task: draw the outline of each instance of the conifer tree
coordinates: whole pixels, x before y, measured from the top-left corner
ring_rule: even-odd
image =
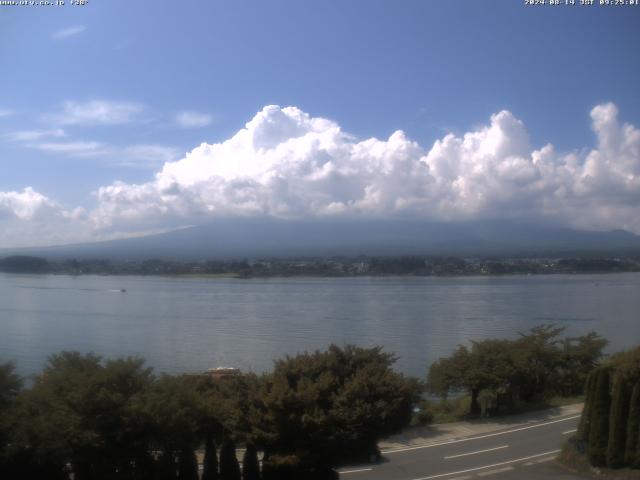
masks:
[[[135,465],[134,469],[133,478],[141,480],[155,480],[155,461],[153,456],[149,452],[145,452],[145,453],[138,456],[135,461]]]
[[[610,393],[610,374],[609,370],[605,368],[600,368],[597,374],[592,411],[591,412],[590,430],[587,455],[590,461],[594,466],[606,466],[606,459],[609,429]]]
[[[198,480],[198,468],[197,459],[195,453],[192,449],[188,448],[182,450],[179,455],[178,474],[178,480]]]
[[[174,453],[170,451],[166,451],[161,454],[157,462],[157,475],[156,475],[159,480],[176,480],[176,466]]]
[[[213,435],[209,434],[208,433],[207,438],[205,445],[205,451],[203,463],[203,471],[202,480],[218,480],[218,462],[216,450],[216,446],[215,441]]]
[[[252,443],[248,443],[243,458],[243,469],[242,473],[243,477],[243,480],[260,480],[260,471],[259,464],[256,447]]]
[[[626,433],[629,410],[630,393],[626,379],[623,374],[618,373],[614,378],[610,412],[609,419],[609,436],[607,450],[607,465],[612,468],[619,468],[623,466],[624,462]]]
[[[589,438],[590,425],[591,415],[595,390],[595,382],[597,370],[590,372],[587,378],[585,389],[585,400],[577,432],[577,438],[582,441],[587,442]]]
[[[634,465],[635,463],[636,452],[640,447],[640,382],[637,382],[633,388],[630,401],[629,416],[628,414],[626,433],[626,441],[624,459],[625,466],[631,467],[640,465]]]
[[[631,465],[633,468],[637,468],[640,469],[640,431],[639,434],[637,438],[637,442],[635,458]]]
[[[239,465],[236,454],[235,444],[230,440],[225,440],[222,445],[220,455],[220,480],[241,480],[241,474]]]

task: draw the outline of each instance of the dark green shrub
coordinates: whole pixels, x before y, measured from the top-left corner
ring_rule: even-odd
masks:
[[[609,433],[610,393],[610,371],[606,368],[602,368],[598,370],[591,415],[591,425],[589,437],[587,454],[591,463],[596,466],[606,466],[606,458]]]

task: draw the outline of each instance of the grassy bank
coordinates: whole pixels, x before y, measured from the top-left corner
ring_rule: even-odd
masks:
[[[412,426],[424,426],[430,424],[435,424],[448,423],[468,420],[476,417],[469,416],[470,397],[468,395],[444,400],[429,401],[425,400],[419,405],[420,411],[415,412],[412,421]],[[517,403],[512,410],[508,410],[493,411],[486,415],[486,418],[497,418],[508,415],[519,414],[549,409],[553,408],[581,403],[584,401],[584,396],[578,396],[562,397],[558,396],[534,403]]]
[[[589,477],[604,480],[640,480],[640,470],[632,469],[618,469],[598,468],[591,466],[586,455],[582,452],[580,452],[573,442],[569,441],[563,447],[561,452],[558,457],[558,462],[565,468],[575,473]]]

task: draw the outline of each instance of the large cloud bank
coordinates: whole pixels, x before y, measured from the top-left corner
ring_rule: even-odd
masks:
[[[612,104],[601,104],[591,110],[592,127],[597,139],[596,148],[558,154],[550,144],[534,150],[523,122],[506,110],[492,115],[487,125],[459,136],[447,134],[428,149],[407,138],[403,131],[395,131],[387,140],[371,139],[359,140],[341,130],[337,122],[313,117],[295,107],[267,106],[232,137],[222,143],[200,145],[178,161],[166,162],[153,180],[142,184],[114,183],[97,190],[98,206],[91,212],[72,213],[33,191],[0,193],[0,220],[10,215],[24,223],[39,223],[38,211],[53,209],[76,225],[84,224],[86,239],[196,224],[211,218],[235,216],[270,216],[282,218],[411,218],[451,221],[486,218],[560,222],[572,227],[599,230],[621,228],[640,233],[640,129],[619,122],[617,108]]]

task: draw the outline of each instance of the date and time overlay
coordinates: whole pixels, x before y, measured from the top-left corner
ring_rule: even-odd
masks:
[[[640,7],[640,0],[521,0],[523,5],[529,7],[539,6],[566,7],[580,6],[585,7]],[[86,6],[97,0],[0,0],[0,7],[5,6],[40,7]]]
[[[0,7],[6,6],[27,7],[54,7],[77,6],[89,6],[90,0],[0,0]]]

